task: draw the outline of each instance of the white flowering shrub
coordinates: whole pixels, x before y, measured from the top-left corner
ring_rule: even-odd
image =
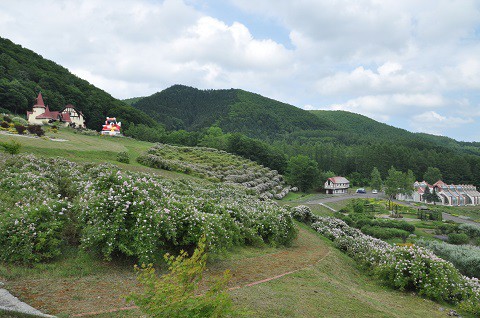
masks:
[[[480,283],[478,279],[464,276],[449,262],[438,257],[430,251],[424,248],[415,246],[392,246],[387,243],[364,234],[359,230],[351,227],[341,220],[328,217],[315,217],[316,222],[311,225],[316,230],[334,242],[339,248],[358,261],[365,267],[371,270],[393,287],[397,289],[415,291],[424,296],[435,300],[459,303],[461,308],[475,315],[480,315]]]
[[[181,180],[173,181],[149,175],[124,171],[112,165],[80,165],[61,159],[42,159],[32,156],[18,158],[0,156],[0,162],[4,163],[0,168],[0,247],[0,260],[15,262],[32,263],[52,258],[60,253],[62,245],[78,242],[82,248],[101,254],[107,260],[118,254],[136,257],[142,262],[151,262],[166,249],[196,245],[202,234],[206,237],[211,250],[224,249],[237,244],[255,244],[265,242],[272,245],[288,245],[297,234],[289,211],[268,200],[262,202],[241,187],[225,185],[221,183],[197,182]]]
[[[300,206],[296,206],[291,209],[291,213],[292,217],[298,221],[306,223],[310,223],[314,220],[314,216],[312,212],[311,211],[310,207],[303,205],[298,205]]]
[[[271,190],[275,190],[275,199],[281,199],[288,194],[290,188],[285,186],[282,176],[278,174],[278,171],[266,168],[250,160],[219,150],[210,148],[198,147],[175,146],[163,144],[159,144],[149,149],[145,154],[138,157],[137,161],[142,164],[151,167],[161,169],[181,172],[198,176],[213,181],[218,181],[225,182],[229,184],[237,184],[247,188],[258,194],[261,194]]]
[[[10,213],[2,215],[0,222],[0,260],[17,263],[28,263],[37,262],[54,258],[61,253],[60,246],[62,243],[62,232],[65,222],[65,218],[62,211],[69,205],[66,202],[50,200],[43,205],[32,207],[25,207],[19,211],[13,211]]]

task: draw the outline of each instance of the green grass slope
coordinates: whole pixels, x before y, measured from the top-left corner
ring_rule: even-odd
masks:
[[[141,123],[151,126],[155,126],[155,122],[142,112],[121,101],[117,100],[107,93],[71,73],[65,68],[52,61],[46,59],[32,51],[14,43],[7,39],[0,37],[0,108],[7,110],[15,114],[26,115],[26,111],[31,109],[39,92],[43,95],[45,103],[50,106],[50,110],[59,110],[67,104],[72,104],[84,113],[88,128],[99,130],[106,116],[115,116],[127,126],[130,122],[135,123]]]

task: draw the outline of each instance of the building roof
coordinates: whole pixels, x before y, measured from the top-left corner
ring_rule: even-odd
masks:
[[[328,178],[328,180],[332,181],[332,182],[337,184],[340,183],[349,183],[349,179],[348,181],[345,177],[337,176],[335,177]]]
[[[446,186],[446,185],[443,181],[439,180],[432,186],[437,186],[439,187]]]
[[[60,114],[63,121],[66,122],[71,122],[70,114],[67,112],[62,113]]]
[[[76,107],[71,104],[67,104],[62,111],[63,114],[67,113],[67,108],[71,108],[76,112],[78,116],[84,116],[82,112],[77,109]]]
[[[41,115],[36,116],[36,119],[56,119],[58,118],[58,114],[59,112],[54,111],[50,111],[48,106],[46,106],[45,109],[44,113],[40,114]]]
[[[37,107],[45,108],[45,106],[41,92],[39,92],[38,96],[37,96],[35,105],[33,106],[34,108]]]

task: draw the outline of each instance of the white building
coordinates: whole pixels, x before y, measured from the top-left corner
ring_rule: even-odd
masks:
[[[34,125],[34,124],[41,125],[47,122],[50,123],[57,122],[61,123],[65,126],[71,126],[79,128],[85,127],[85,120],[83,115],[81,111],[76,110],[74,106],[70,104],[66,106],[62,111],[49,111],[49,105],[45,106],[42,95],[40,92],[36,98],[36,102],[31,111],[27,111],[27,119],[28,123]]]
[[[348,181],[345,177],[338,176],[334,177],[328,178],[324,185],[324,189],[325,189],[327,194],[343,194],[348,192],[349,184],[349,179]]]

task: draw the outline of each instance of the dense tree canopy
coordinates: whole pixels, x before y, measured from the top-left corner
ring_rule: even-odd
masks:
[[[41,56],[6,39],[0,38],[0,107],[14,114],[26,115],[26,111],[31,109],[39,92],[43,95],[45,103],[53,110],[60,110],[67,104],[72,104],[84,113],[86,120],[86,124],[88,128],[99,130],[104,122],[106,116],[115,116],[127,129],[130,123],[141,124],[156,128],[157,123],[144,113],[114,98],[107,93],[72,74],[65,68],[51,61],[45,59]]]
[[[299,188],[299,190],[303,191],[307,191],[313,189],[320,182],[319,178],[320,176],[317,163],[313,160],[306,156],[302,155],[291,157],[288,163],[286,178],[288,183]]]
[[[442,180],[442,175],[441,170],[435,167],[428,167],[426,171],[423,176],[423,179],[429,183],[429,184],[433,184],[438,181],[441,180]]]
[[[381,175],[379,171],[376,167],[374,167],[371,174],[371,178],[370,185],[372,188],[373,189],[381,189],[382,187],[382,180]]]

